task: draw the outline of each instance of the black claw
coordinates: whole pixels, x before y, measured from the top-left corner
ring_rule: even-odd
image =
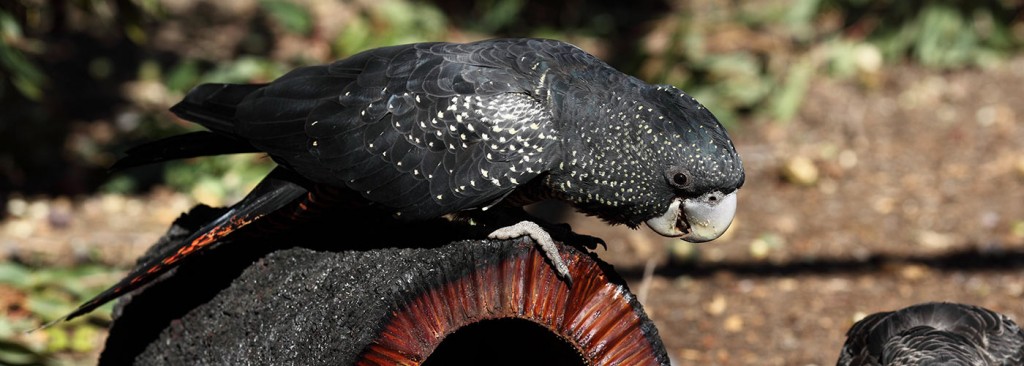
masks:
[[[591,236],[572,232],[567,232],[561,239],[565,242],[569,242],[580,245],[590,250],[596,250],[599,245],[605,250],[607,250],[607,244],[603,239]]]
[[[554,223],[556,224],[551,224],[553,228],[555,228],[571,232],[572,230],[571,226],[567,223]]]
[[[545,228],[552,237],[555,240],[584,247],[590,250],[596,250],[599,245],[605,250],[607,250],[607,244],[603,239],[589,235],[581,234],[574,232],[569,224],[563,223],[551,224],[545,224]]]

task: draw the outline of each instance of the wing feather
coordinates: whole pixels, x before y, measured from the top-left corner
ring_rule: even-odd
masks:
[[[542,54],[536,41],[502,40],[465,44],[429,43],[375,49],[328,65],[301,69],[282,77],[246,101],[243,122],[247,138],[279,160],[299,168],[300,173],[319,182],[351,188],[372,201],[382,204],[409,218],[425,218],[488,205],[555,165],[559,147],[549,99],[537,93],[548,67],[544,60],[563,52],[575,52],[573,47],[547,49],[552,54]],[[274,134],[293,136],[283,140],[273,138]],[[302,100],[289,99],[298,94]],[[291,95],[288,90],[302,90]]]

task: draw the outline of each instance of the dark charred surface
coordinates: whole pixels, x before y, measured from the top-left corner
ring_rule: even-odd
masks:
[[[264,240],[229,242],[181,265],[160,281],[121,301],[114,313],[115,318],[100,364],[351,364],[378,335],[392,312],[399,310],[424,289],[424,278],[459,278],[480,262],[501,262],[516,253],[535,250],[529,241],[453,241],[462,236],[472,236],[477,229],[441,220],[396,226],[394,222],[372,217],[330,217],[337,223],[313,222],[309,227]],[[158,244],[149,250],[149,256],[187,236],[187,231],[222,211],[201,206],[181,218]],[[644,325],[642,331],[665,365],[668,358],[654,328],[633,297],[626,297]],[[373,242],[386,244],[387,248],[353,239],[357,234],[329,237],[311,227],[328,228],[343,226],[364,233],[375,233]],[[625,284],[608,266],[593,256],[565,248],[577,258],[595,263],[617,287]]]

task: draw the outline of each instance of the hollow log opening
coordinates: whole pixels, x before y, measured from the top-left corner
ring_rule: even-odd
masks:
[[[462,327],[444,339],[422,365],[427,366],[456,365],[493,365],[497,366],[530,365],[545,365],[586,366],[587,364],[575,346],[543,327],[530,321],[519,319],[506,318],[485,320]]]
[[[568,246],[558,246],[574,282],[571,287],[557,275],[531,241],[517,240],[516,244],[505,246],[504,250],[475,252],[471,259],[449,262],[439,267],[434,275],[423,274],[402,290],[404,300],[396,303],[378,336],[364,351],[357,365],[418,365],[433,357],[438,348],[451,336],[473,325],[503,319],[515,319],[537,325],[549,337],[570,345],[586,365],[668,365],[667,358],[655,328],[625,284],[609,267],[602,265],[591,256]],[[507,336],[489,326],[484,326],[484,330],[470,330],[481,333],[475,337],[484,340]],[[531,353],[531,349],[510,341],[505,352]]]

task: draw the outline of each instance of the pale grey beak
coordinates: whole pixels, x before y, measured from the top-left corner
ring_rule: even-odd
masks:
[[[737,205],[736,190],[726,196],[716,192],[712,192],[695,199],[684,200],[682,209],[686,221],[690,227],[690,231],[680,238],[686,241],[696,243],[711,241],[719,237],[727,230],[734,218]]]
[[[663,236],[678,237],[689,242],[699,243],[713,240],[721,236],[730,225],[734,218],[737,204],[736,191],[726,195],[719,192],[711,192],[696,198],[682,200],[678,199],[674,200],[665,214],[646,221],[647,225]]]

